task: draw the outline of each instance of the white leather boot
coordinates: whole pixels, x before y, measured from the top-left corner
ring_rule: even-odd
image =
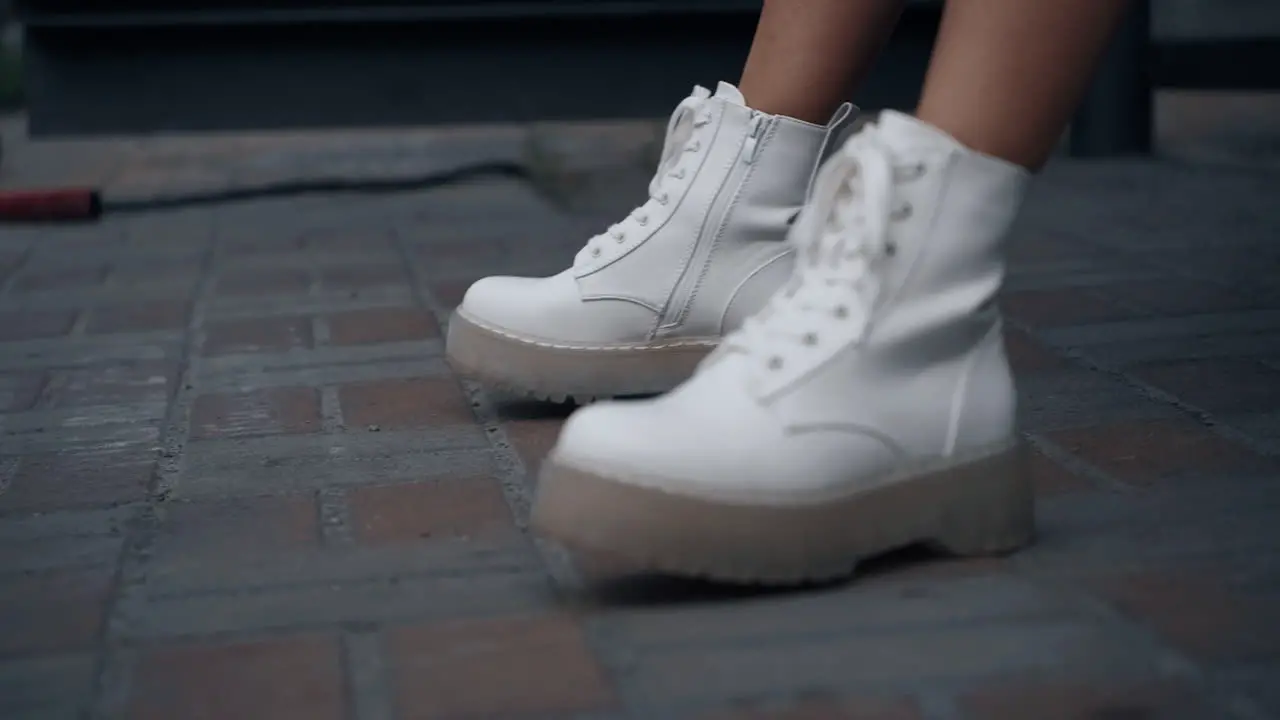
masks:
[[[700,86],[678,106],[670,120],[661,161],[649,189],[650,199],[622,221],[587,242],[568,270],[549,278],[488,277],[471,286],[450,322],[447,341],[448,358],[460,373],[504,389],[557,400],[665,392],[684,380],[725,334],[759,309],[790,274],[791,256],[785,233],[800,209],[826,144],[852,112],[843,105],[826,128],[749,109],[736,87],[723,82],[714,96]]]
[[[1005,552],[1028,542],[1033,533],[1033,500],[1015,427],[1015,390],[1002,342],[1002,325],[995,299],[1004,277],[1004,239],[1020,204],[1029,173],[1006,162],[968,150],[937,129],[902,114],[887,113],[852,139],[824,166],[810,201],[789,237],[798,250],[795,273],[762,312],[725,340],[689,380],[666,396],[646,401],[599,403],[572,415],[544,467],[533,516],[535,527],[574,548],[609,552],[661,571],[748,582],[792,582],[848,574],[860,558],[923,541],[963,555]]]

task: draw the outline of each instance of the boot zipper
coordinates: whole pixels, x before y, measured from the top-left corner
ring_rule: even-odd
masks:
[[[749,132],[744,144],[742,155],[742,159],[746,164],[750,164],[754,163],[758,152],[759,144],[759,139],[763,133],[763,130],[766,124],[766,118],[762,115],[758,113],[753,113]]]
[[[738,160],[730,170],[718,191],[706,216],[692,256],[670,297],[661,326],[669,328],[683,322],[687,314],[692,297],[701,283],[706,270],[706,264],[724,229],[729,208],[738,196],[749,168],[757,159],[761,142],[772,121],[772,117],[753,109],[749,120],[747,132],[739,151]]]

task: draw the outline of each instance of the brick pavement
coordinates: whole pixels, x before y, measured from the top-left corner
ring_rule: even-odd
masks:
[[[562,409],[492,397],[453,377],[441,357],[441,324],[469,281],[483,273],[555,271],[584,238],[641,191],[643,179],[620,159],[615,138],[584,154],[615,159],[617,193],[600,193],[566,211],[516,182],[485,182],[423,194],[258,202],[122,218],[94,228],[0,229],[0,717],[159,719],[625,718],[1122,719],[1280,718],[1280,404],[1280,228],[1274,172],[1132,162],[1058,165],[1041,182],[1018,233],[1005,305],[1011,319],[1009,344],[1023,390],[1024,428],[1036,448],[1042,539],[1014,558],[954,561],[910,551],[875,563],[854,582],[808,592],[760,594],[652,578],[616,578],[607,565],[580,566],[523,532],[534,468],[564,419]],[[119,193],[162,184],[302,171],[338,150],[266,140],[227,152],[226,166],[204,158],[204,175],[136,153],[112,160]],[[524,140],[474,141],[468,153],[516,152]],[[602,186],[568,168],[570,190]]]

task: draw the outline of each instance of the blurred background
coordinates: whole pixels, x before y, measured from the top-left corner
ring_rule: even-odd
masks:
[[[206,131],[399,128],[465,123],[517,123],[663,117],[688,84],[735,77],[754,22],[755,3],[741,0],[650,0],[634,2],[562,0],[381,2],[272,0],[170,4],[136,0],[103,5],[82,0],[0,0],[4,29],[0,65],[0,111],[6,113],[5,140],[15,149],[26,137],[129,136]],[[1081,120],[1077,149],[1081,155],[1125,154],[1153,147],[1161,155],[1229,163],[1274,164],[1279,156],[1280,4],[1267,0],[1160,0],[1146,3],[1148,19],[1123,40]],[[922,75],[940,2],[913,0],[895,41],[857,99],[868,108],[909,106]],[[18,14],[29,20],[24,89],[24,45]]]

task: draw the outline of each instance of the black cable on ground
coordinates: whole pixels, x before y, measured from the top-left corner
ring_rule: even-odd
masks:
[[[286,181],[248,187],[194,192],[136,199],[103,197],[99,190],[86,188],[66,188],[26,191],[0,191],[0,223],[37,223],[92,222],[105,216],[151,212],[264,199],[274,199],[307,195],[348,193],[377,194],[428,190],[486,177],[500,177],[528,181],[531,177],[529,170],[519,163],[490,161],[421,176],[390,178],[329,178]]]

